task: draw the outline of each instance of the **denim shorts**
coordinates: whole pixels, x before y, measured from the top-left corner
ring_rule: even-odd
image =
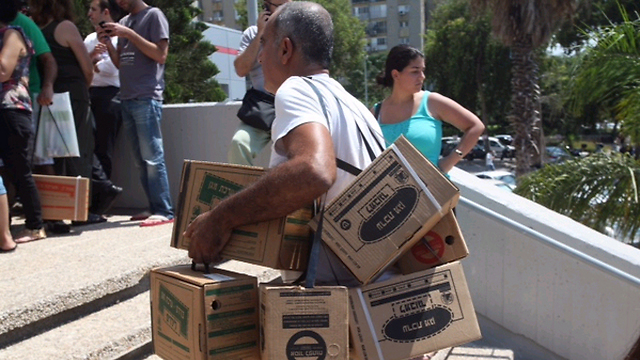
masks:
[[[0,196],[3,195],[5,195],[7,193],[6,189],[3,184],[3,180],[1,176],[0,177]]]

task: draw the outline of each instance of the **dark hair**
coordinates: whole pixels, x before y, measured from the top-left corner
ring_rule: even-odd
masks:
[[[333,25],[330,14],[319,4],[308,2],[289,2],[279,7],[279,12],[274,22],[275,36],[278,43],[287,36],[292,42],[294,47],[298,47],[301,51],[305,59],[310,63],[319,65],[326,69],[330,66],[333,47]]]
[[[41,26],[45,24],[50,20],[58,21],[68,20],[75,23],[74,18],[74,8],[72,0],[30,0],[31,12],[32,17],[35,23]]]
[[[0,13],[0,22],[7,25],[13,21],[16,17],[18,13],[19,9],[19,3],[15,0],[0,0],[0,7],[2,10]]]
[[[385,70],[376,77],[376,82],[384,87],[393,87],[393,79],[391,73],[394,70],[401,71],[406,67],[414,60],[420,57],[424,59],[424,54],[417,49],[405,44],[401,44],[393,47],[388,54],[385,65]]]
[[[116,22],[121,19],[120,18],[123,12],[123,11],[117,4],[115,0],[99,0],[99,6],[102,11],[108,9],[111,17]]]

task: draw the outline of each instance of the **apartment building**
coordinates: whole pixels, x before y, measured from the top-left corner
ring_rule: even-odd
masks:
[[[374,0],[352,0],[353,14],[365,24],[365,28],[367,39],[367,51],[371,53],[388,51],[392,47],[399,44],[408,44],[421,50],[424,45],[423,35],[425,31],[425,0],[388,0],[384,1]]]
[[[237,21],[237,14],[234,5],[236,1],[234,0],[197,0],[197,6],[202,10],[202,14],[199,16],[199,20],[220,26],[243,31]]]
[[[419,49],[423,49],[424,43],[423,37],[426,27],[427,12],[433,2],[429,0],[351,0],[352,6],[352,13],[365,24],[367,40],[367,51],[371,53],[388,51],[393,46],[403,43],[413,46]],[[242,30],[237,22],[237,14],[234,7],[235,0],[197,0],[197,4],[202,10],[199,20],[233,29]],[[258,5],[261,5],[262,0],[258,0]]]

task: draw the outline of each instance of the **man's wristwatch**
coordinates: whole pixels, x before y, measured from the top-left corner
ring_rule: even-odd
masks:
[[[455,149],[454,150],[454,151],[458,156],[463,157],[463,152],[457,148]]]

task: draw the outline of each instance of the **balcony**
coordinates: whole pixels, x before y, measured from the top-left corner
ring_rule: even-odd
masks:
[[[470,256],[462,261],[484,337],[482,341],[440,352],[435,359],[577,359],[624,359],[640,335],[640,250],[630,247],[523,198],[485,184],[474,176],[455,168],[449,175],[463,195],[457,207],[457,215],[470,252]],[[76,357],[102,359],[143,359],[149,357],[148,304],[146,274],[150,267],[189,262],[185,252],[170,248],[171,225],[145,229],[129,221],[126,213],[145,206],[146,202],[126,141],[118,138],[113,181],[125,189],[116,205],[122,212],[102,224],[76,228],[73,234],[22,245],[14,254],[2,256],[0,286],[0,359],[56,359]],[[183,159],[225,162],[227,145],[239,121],[235,116],[240,102],[166,105],[162,123],[166,159],[172,195],[176,202]],[[251,272],[264,278],[271,275],[268,270],[251,268]],[[266,165],[269,157],[265,152],[258,159],[259,164]],[[101,335],[100,330],[110,331]]]

